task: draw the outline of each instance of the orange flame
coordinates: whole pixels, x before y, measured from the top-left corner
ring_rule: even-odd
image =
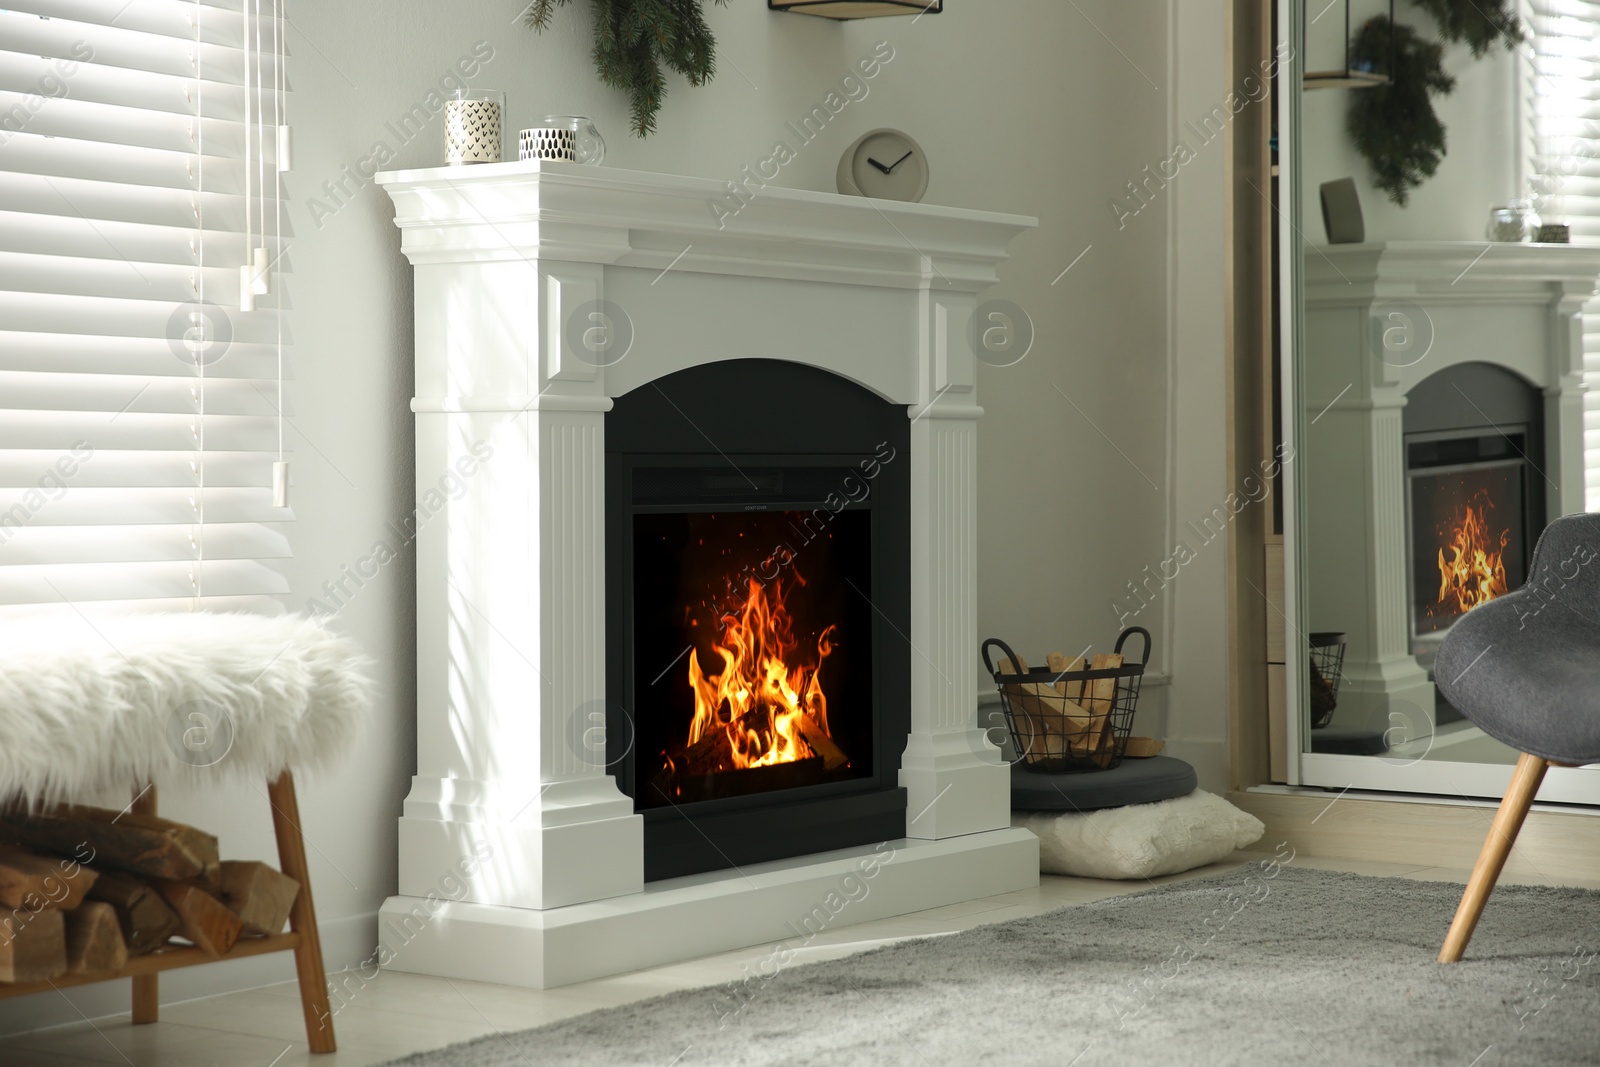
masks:
[[[724,636],[711,649],[722,661],[722,672],[711,676],[701,671],[699,648],[689,659],[689,679],[696,703],[689,734],[690,746],[717,731],[724,733],[734,770],[796,761],[817,755],[805,734],[828,734],[827,701],[820,682],[820,668],[833,649],[834,626],[830,625],[817,637],[815,662],[807,662],[796,639],[781,582],[774,580],[770,593],[758,580],[748,579],[746,600],[736,613],[724,613],[718,622]],[[794,580],[804,586],[804,580],[795,572]]]
[[[1451,613],[1462,613],[1506,593],[1508,589],[1503,553],[1509,542],[1510,530],[1506,529],[1499,534],[1497,547],[1488,533],[1488,512],[1492,506],[1486,499],[1480,509],[1469,503],[1465,505],[1463,518],[1449,532],[1447,543],[1437,551],[1440,580],[1438,603]]]

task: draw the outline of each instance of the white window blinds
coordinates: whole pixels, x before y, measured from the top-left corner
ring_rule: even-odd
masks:
[[[1527,71],[1528,128],[1527,167],[1543,211],[1567,218],[1574,243],[1600,244],[1600,3],[1583,0],[1532,0],[1528,14],[1533,35],[1531,68]],[[1585,376],[1588,391],[1585,398],[1585,463],[1588,511],[1600,510],[1600,300],[1587,305],[1584,318]]]
[[[0,14],[0,611],[107,608],[280,610],[287,583],[274,561],[291,555],[282,524],[294,516],[272,504],[272,465],[280,449],[279,339],[288,342],[276,224],[282,216],[275,133],[270,124],[285,105],[272,55],[281,23],[273,9],[242,0],[12,0]],[[240,312],[240,267],[247,262],[247,231],[274,256],[270,294],[255,297],[254,311]]]

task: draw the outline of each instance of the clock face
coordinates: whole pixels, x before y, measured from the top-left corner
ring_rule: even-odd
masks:
[[[836,174],[839,193],[911,202],[920,201],[926,190],[929,174],[927,161],[921,148],[909,136],[899,131],[886,128],[868,131],[845,151]]]

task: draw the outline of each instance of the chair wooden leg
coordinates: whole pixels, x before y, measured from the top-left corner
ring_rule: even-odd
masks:
[[[159,975],[153,973],[132,977],[132,1023],[137,1024],[148,1024],[157,1022],[159,1018]],[[157,787],[152,783],[134,798],[130,810],[136,814],[157,815]]]
[[[1549,765],[1544,759],[1524,753],[1520,757],[1463,895],[1438,958],[1442,964],[1460,960],[1496,883]]]
[[[301,943],[295,950],[297,975],[310,1050],[314,1053],[333,1053],[336,1046],[325,973],[295,790],[291,775],[287,770],[274,782],[270,782],[268,788],[282,872],[298,881],[301,888],[290,913],[290,928],[301,936]]]

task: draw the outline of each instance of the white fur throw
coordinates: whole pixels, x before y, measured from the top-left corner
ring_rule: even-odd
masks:
[[[0,801],[50,802],[113,789],[137,789],[147,782],[203,781],[219,776],[269,779],[287,769],[316,771],[327,767],[347,754],[372,703],[371,663],[353,643],[313,617],[203,613],[134,615],[90,623],[81,618],[0,622]]]
[[[1219,797],[1197,789],[1186,796],[1155,803],[1099,810],[1085,813],[1014,812],[1012,825],[1030,830],[1040,839],[1041,872],[1110,879],[1138,879],[1185,871],[1217,861],[1258,841],[1266,830],[1262,822]]]

